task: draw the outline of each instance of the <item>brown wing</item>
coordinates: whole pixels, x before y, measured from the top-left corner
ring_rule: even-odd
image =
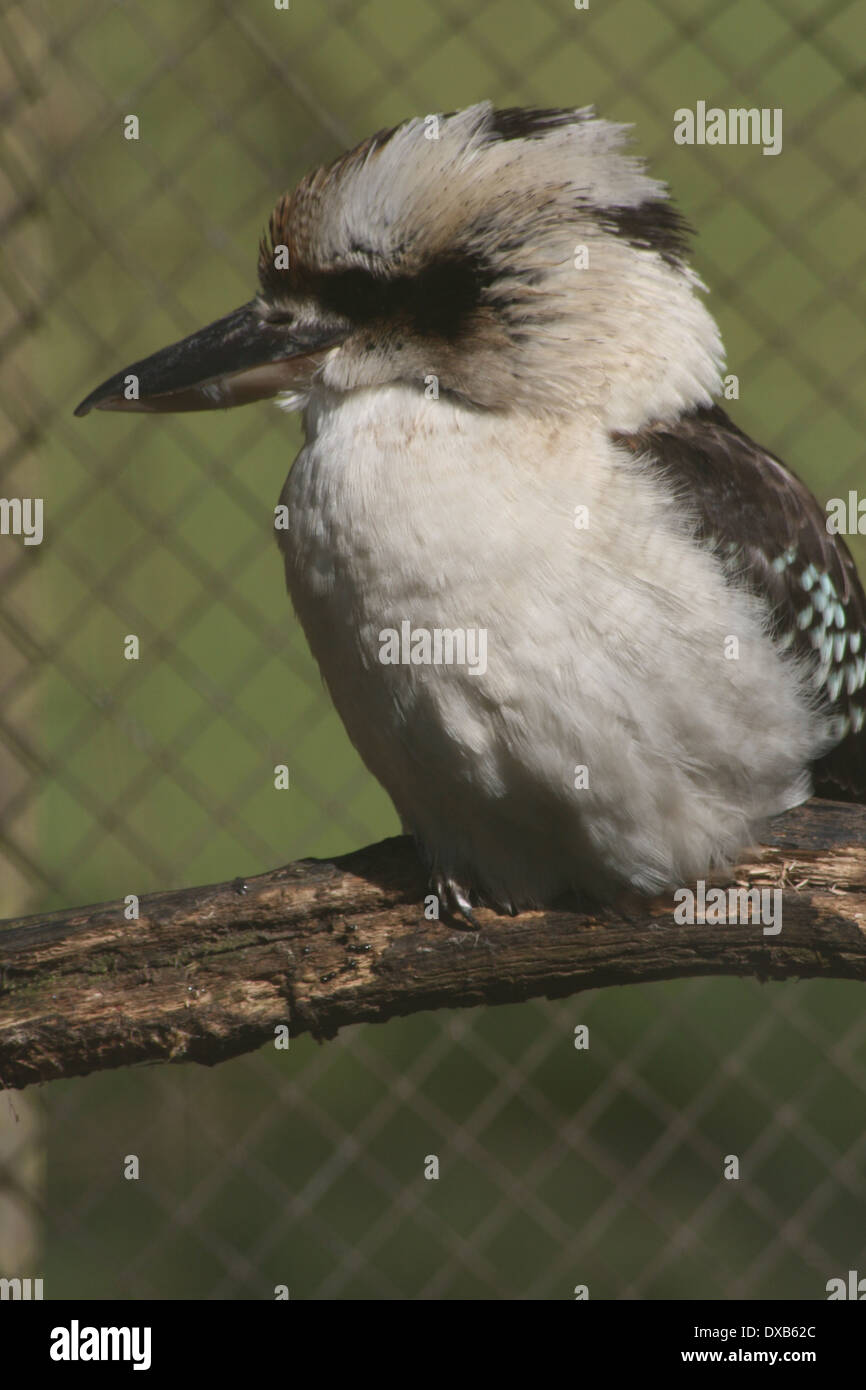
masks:
[[[696,514],[700,536],[716,549],[734,582],[745,582],[770,604],[777,643],[801,653],[811,665],[816,685],[823,691],[838,722],[840,742],[814,765],[816,795],[866,803],[866,598],[851,555],[842,537],[828,533],[825,514],[812,494],[782,462],[738,429],[719,406],[699,410],[671,425],[651,425],[634,434],[615,436],[618,443],[655,458],[670,478],[684,506]]]

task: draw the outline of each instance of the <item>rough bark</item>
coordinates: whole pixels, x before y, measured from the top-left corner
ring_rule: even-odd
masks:
[[[332,861],[304,860],[253,878],[141,897],[138,920],[126,920],[122,901],[0,924],[0,1086],[11,1087],[144,1061],[195,1061],[209,1065],[273,1041],[278,1025],[324,1040],[349,1022],[378,1021],[427,1009],[520,1001],[536,996],[559,997],[587,988],[701,975],[866,979],[866,808],[814,801],[776,821],[766,844],[746,857],[732,876],[712,882],[782,889],[782,931],[768,936],[760,924],[677,926],[672,894],[650,901],[630,898],[598,913],[561,908],[504,918],[479,910],[477,928],[424,918],[425,877],[409,839],[390,839]]]

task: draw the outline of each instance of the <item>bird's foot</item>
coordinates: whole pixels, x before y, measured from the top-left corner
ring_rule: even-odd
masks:
[[[488,906],[498,914],[512,916],[517,915],[517,910],[508,898],[481,898],[451,875],[441,871],[435,871],[431,876],[430,889],[438,899],[441,911],[445,916],[453,918],[462,918],[473,930],[479,926],[474,911],[479,905]]]
[[[437,870],[431,875],[430,886],[431,891],[438,899],[440,912],[449,917],[462,917],[470,927],[475,928],[477,924],[474,914],[469,890],[449,874]]]

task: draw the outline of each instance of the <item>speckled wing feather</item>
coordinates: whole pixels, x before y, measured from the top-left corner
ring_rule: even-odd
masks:
[[[822,689],[838,722],[840,743],[814,765],[816,795],[866,803],[866,598],[845,540],[827,531],[825,514],[812,494],[784,464],[738,429],[720,407],[699,409],[674,424],[649,425],[637,433],[615,436],[634,453],[653,457],[670,478],[683,506],[695,512],[701,537],[716,550],[734,582],[745,582],[770,604],[778,646],[800,652],[812,666],[816,686]]]

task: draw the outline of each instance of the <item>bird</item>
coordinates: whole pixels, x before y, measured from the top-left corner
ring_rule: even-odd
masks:
[[[658,894],[731,864],[770,820],[813,795],[866,802],[866,600],[849,550],[799,477],[734,424],[721,404],[725,353],[703,282],[689,263],[692,229],[631,146],[630,127],[599,118],[592,108],[502,108],[484,100],[459,111],[410,119],[378,132],[309,175],[278,201],[258,250],[258,293],[237,311],[111,376],[76,408],[154,412],[229,408],[273,397],[283,410],[302,411],[305,437],[274,512],[289,594],[333,702],[360,757],[390,796],[406,833],[414,837],[442,915],[472,922],[479,906],[510,914],[563,902],[608,903],[621,893]]]

